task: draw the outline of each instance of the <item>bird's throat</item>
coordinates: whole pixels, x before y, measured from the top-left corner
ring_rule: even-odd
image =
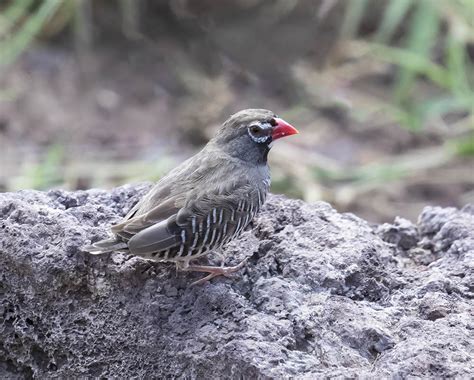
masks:
[[[264,144],[264,148],[262,154],[262,162],[260,163],[267,163],[268,155],[269,151],[270,153],[271,146],[272,144],[270,143],[268,144]]]

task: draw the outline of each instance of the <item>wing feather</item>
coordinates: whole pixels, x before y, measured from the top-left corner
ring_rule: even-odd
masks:
[[[128,247],[131,253],[138,255],[148,255],[154,252],[162,251],[174,247],[178,244],[177,235],[170,233],[167,224],[168,224],[166,220],[146,228],[139,232],[130,239],[128,243]]]

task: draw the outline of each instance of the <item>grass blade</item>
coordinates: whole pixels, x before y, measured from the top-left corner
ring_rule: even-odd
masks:
[[[469,80],[468,79],[466,53],[466,47],[464,43],[455,37],[454,33],[450,33],[447,38],[447,67],[449,75],[451,90],[456,94],[463,95],[461,94],[471,93]]]
[[[439,86],[446,89],[450,88],[450,79],[449,74],[446,69],[442,66],[433,62],[427,57],[411,51],[399,48],[382,45],[373,44],[374,49],[373,52],[377,58],[396,65],[400,67],[401,71],[406,72],[404,80],[408,80],[408,77],[413,77],[420,74],[424,75]]]
[[[33,0],[21,0],[17,1],[13,1],[5,11],[0,16],[0,36],[8,33],[12,28],[27,12],[32,3]]]
[[[412,0],[392,0],[389,4],[387,8],[384,13],[382,21],[379,26],[377,33],[375,37],[375,41],[379,43],[387,43],[391,38],[397,27],[403,22],[406,15],[408,11],[412,5]]]
[[[341,30],[341,37],[344,39],[350,39],[354,37],[357,32],[365,11],[367,7],[368,0],[352,0],[346,2],[347,6]]]
[[[28,47],[32,40],[45,24],[49,18],[53,16],[57,9],[62,5],[62,1],[58,0],[45,0],[38,8],[35,13],[31,14],[19,30],[15,32],[11,39],[0,42],[0,50],[1,54],[0,59],[0,65],[5,66],[13,62],[26,47]]]
[[[436,38],[440,24],[440,16],[434,4],[429,0],[419,0],[416,7],[415,13],[411,20],[411,25],[406,47],[411,53],[418,55],[426,60],[430,60],[430,52],[433,45],[436,41]],[[410,102],[408,96],[413,86],[414,81],[417,71],[407,67],[402,67],[399,73],[394,95],[397,103],[402,104],[406,104]]]

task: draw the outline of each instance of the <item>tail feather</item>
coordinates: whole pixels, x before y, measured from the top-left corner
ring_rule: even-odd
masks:
[[[127,250],[128,247],[126,243],[118,240],[114,238],[110,238],[96,242],[88,246],[83,247],[82,250],[88,252],[92,254],[98,255],[110,252]]]

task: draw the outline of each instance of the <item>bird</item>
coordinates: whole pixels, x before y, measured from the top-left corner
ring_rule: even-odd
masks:
[[[127,214],[119,224],[111,226],[111,237],[94,243],[83,250],[93,254],[102,254],[115,251],[124,252],[157,262],[174,262],[178,270],[206,273],[205,277],[193,283],[192,285],[202,284],[214,277],[221,275],[226,276],[241,269],[245,265],[246,260],[233,267],[225,267],[223,259],[222,266],[197,265],[192,262],[212,252],[219,253],[226,244],[235,239],[247,228],[266,200],[270,185],[270,171],[267,160],[268,154],[275,140],[299,133],[297,129],[267,109],[245,109],[230,116],[217,131],[214,137],[206,144],[202,150],[175,168],[159,180],[156,184]]]

